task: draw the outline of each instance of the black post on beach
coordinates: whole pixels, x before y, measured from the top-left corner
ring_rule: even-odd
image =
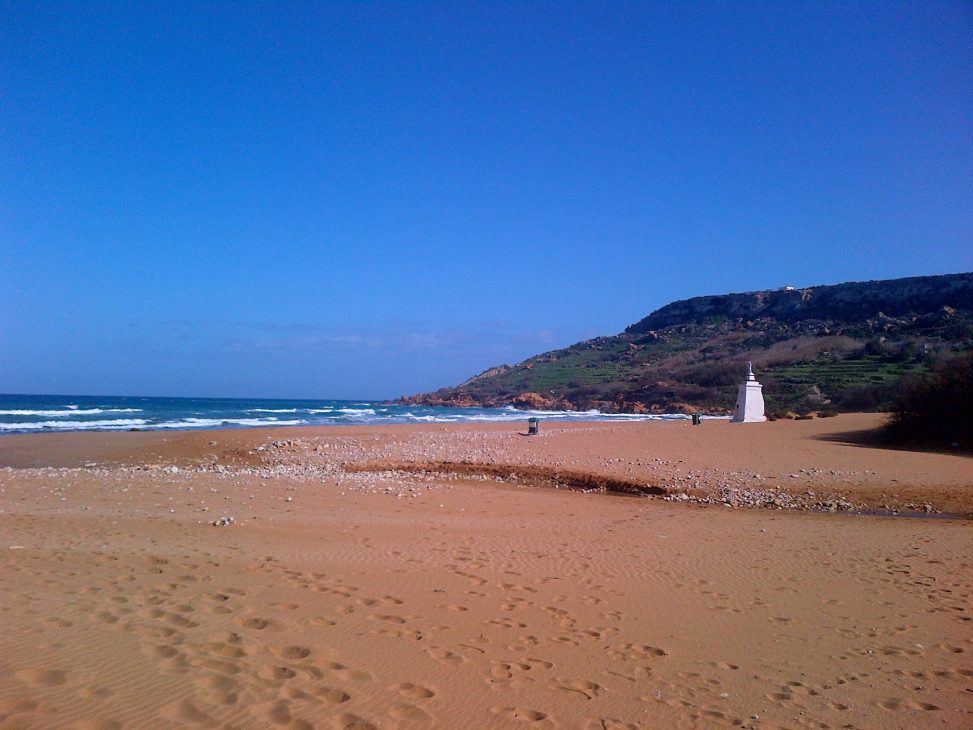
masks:
[[[537,435],[538,433],[539,419],[535,417],[528,418],[528,435]]]
[[[697,426],[701,424],[701,418],[700,414],[692,414],[692,422],[694,426]]]

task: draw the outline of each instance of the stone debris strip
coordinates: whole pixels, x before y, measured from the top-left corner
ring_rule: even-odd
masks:
[[[325,485],[350,492],[412,498],[439,489],[452,489],[455,482],[488,481],[518,485],[517,475],[499,476],[444,470],[417,472],[388,468],[353,472],[349,467],[386,461],[399,463],[458,462],[473,464],[571,468],[585,465],[581,460],[558,459],[537,448],[525,447],[520,452],[509,449],[510,431],[458,431],[447,435],[425,432],[380,437],[373,435],[273,440],[254,448],[247,454],[255,463],[249,466],[220,463],[216,454],[182,468],[172,464],[113,466],[88,462],[82,469],[46,468],[18,471],[22,474],[32,471],[53,481],[50,494],[63,502],[70,494],[56,482],[68,482],[80,473],[124,479],[125,474],[145,473],[166,484],[185,484],[187,493],[194,494],[193,474],[207,474],[228,480],[273,481],[275,490],[291,492],[278,499],[297,507],[294,494],[304,485]],[[659,498],[666,501],[743,508],[843,512],[865,509],[833,490],[836,481],[861,479],[860,473],[809,468],[785,475],[764,475],[754,472],[732,472],[713,469],[687,469],[681,461],[658,458],[624,459],[604,457],[597,464],[612,471],[640,475],[651,474],[653,483],[665,488],[667,493]],[[931,513],[940,512],[930,503],[883,506],[891,513],[902,510]],[[215,487],[209,487],[209,495],[201,496],[195,509],[207,513],[221,496]],[[224,526],[235,523],[235,519],[225,515],[209,523]],[[826,482],[833,491],[822,493],[813,486]],[[250,487],[249,500],[255,499],[256,487]],[[0,469],[0,494],[3,473],[12,469]],[[546,438],[542,433],[534,443]]]

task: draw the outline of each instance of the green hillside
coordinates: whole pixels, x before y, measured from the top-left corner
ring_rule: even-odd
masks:
[[[401,399],[405,403],[502,406],[562,409],[599,409],[606,412],[725,412],[731,409],[748,360],[753,362],[770,411],[874,410],[887,408],[900,386],[939,362],[973,349],[973,274],[949,275],[700,297],[668,304],[616,336],[600,337],[536,356],[514,366],[500,365],[455,387]]]

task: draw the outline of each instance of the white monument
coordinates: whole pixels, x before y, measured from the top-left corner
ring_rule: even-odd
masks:
[[[762,385],[756,381],[752,368],[752,363],[748,361],[748,372],[746,381],[738,385],[738,393],[734,415],[730,422],[741,423],[762,422],[766,421],[764,401],[762,394]]]

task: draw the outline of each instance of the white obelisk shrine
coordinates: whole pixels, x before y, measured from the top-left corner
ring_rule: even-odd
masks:
[[[743,423],[762,422],[766,421],[764,401],[762,393],[762,385],[756,381],[752,368],[752,363],[748,361],[748,372],[746,381],[738,385],[738,395],[734,415],[730,422]]]

